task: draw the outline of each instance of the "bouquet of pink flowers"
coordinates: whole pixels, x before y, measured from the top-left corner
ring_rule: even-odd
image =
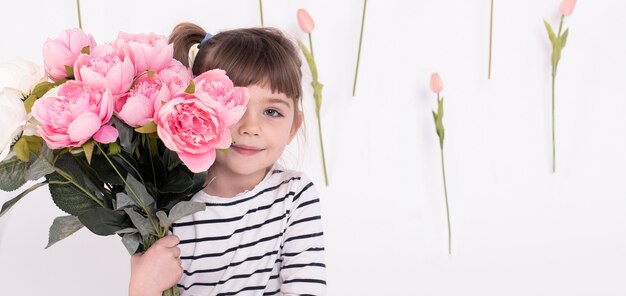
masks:
[[[67,237],[84,226],[97,235],[121,235],[123,243],[131,254],[144,251],[160,238],[166,235],[171,224],[182,217],[204,209],[205,204],[188,201],[205,185],[208,168],[214,163],[217,151],[229,148],[232,140],[229,129],[244,115],[249,96],[246,88],[235,87],[223,70],[215,69],[193,78],[191,70],[173,58],[173,48],[164,35],[120,33],[112,43],[97,44],[92,37],[77,29],[64,31],[57,39],[45,41],[43,52],[45,73],[34,64],[24,61],[0,66],[0,125],[0,190],[15,191],[27,182],[43,179],[4,204],[0,212],[0,217],[26,195],[38,187],[48,185],[54,203],[69,215],[56,218],[50,229],[49,246]],[[173,288],[165,294],[177,296],[178,290]]]

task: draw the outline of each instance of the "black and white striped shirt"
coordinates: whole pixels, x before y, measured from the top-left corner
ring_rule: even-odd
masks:
[[[326,290],[323,234],[320,213],[319,196],[312,182],[303,173],[287,170],[277,165],[271,169],[266,177],[253,189],[240,194],[232,198],[222,198],[209,195],[202,191],[195,195],[192,200],[203,202],[207,205],[206,210],[181,219],[173,225],[172,232],[180,238],[181,259],[185,274],[178,285],[182,295],[325,295]]]

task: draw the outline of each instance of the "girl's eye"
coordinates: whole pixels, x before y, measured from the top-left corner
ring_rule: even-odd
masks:
[[[264,115],[267,115],[271,117],[282,117],[282,114],[278,111],[274,109],[268,109],[264,111]]]

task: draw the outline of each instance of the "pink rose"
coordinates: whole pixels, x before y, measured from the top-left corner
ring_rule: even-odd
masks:
[[[218,69],[214,69],[203,73],[194,79],[195,87],[195,95],[204,100],[212,100],[218,103],[217,105],[218,111],[229,127],[238,122],[245,112],[249,97],[247,89],[243,87],[234,87],[232,82],[226,74],[224,70]]]
[[[188,86],[193,77],[191,69],[185,66],[177,60],[172,59],[171,63],[168,68],[164,69],[157,73],[161,78],[165,84],[167,84],[172,94],[183,92]]]
[[[217,110],[215,102],[202,100],[192,95],[182,95],[172,99],[161,107],[155,120],[159,137],[167,148],[176,152],[185,165],[193,172],[198,173],[206,170],[214,163],[216,155],[216,149],[227,149],[231,143],[231,135],[228,127],[224,123]]]
[[[113,96],[118,96],[128,91],[132,83],[135,72],[134,67],[130,59],[124,55],[122,51],[109,44],[105,44],[94,47],[90,54],[80,54],[73,68],[76,80],[81,81],[92,87],[103,89],[108,88]]]
[[[135,66],[135,74],[139,74],[145,71],[150,70],[158,72],[166,68],[171,64],[173,57],[173,45],[168,43],[167,37],[153,33],[147,34],[131,34],[120,32],[116,41],[115,44],[124,48],[124,50]]]
[[[96,46],[96,43],[92,36],[85,34],[81,29],[71,29],[64,31],[56,40],[49,39],[44,43],[43,50],[43,55],[45,71],[52,80],[57,81],[64,79],[68,76],[65,67],[66,66],[73,68],[75,62],[84,47],[89,46],[92,48]]]
[[[146,125],[153,120],[155,113],[160,107],[163,102],[168,102],[171,96],[170,91],[157,74],[151,78],[147,75],[142,75],[135,83],[133,87],[128,94],[117,99],[115,103],[115,111],[118,117],[130,126],[136,127]]]
[[[41,98],[34,103],[32,110],[33,116],[39,121],[38,132],[51,149],[80,146],[101,130],[110,119],[113,111],[113,99],[109,91],[98,88],[94,88],[77,81],[68,81],[59,87],[58,95]]]

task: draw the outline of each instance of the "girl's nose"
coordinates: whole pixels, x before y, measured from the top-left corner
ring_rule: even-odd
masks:
[[[241,119],[240,118],[238,130],[239,134],[244,135],[256,136],[260,135],[261,130],[258,122],[258,118],[250,113],[251,112],[245,112]]]

